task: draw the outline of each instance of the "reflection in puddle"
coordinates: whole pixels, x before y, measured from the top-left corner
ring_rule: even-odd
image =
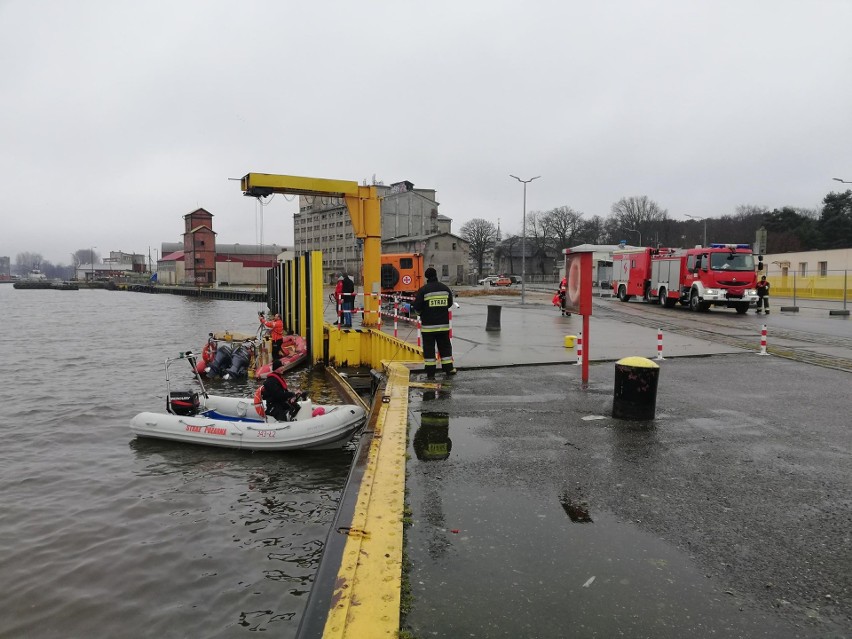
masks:
[[[448,459],[451,451],[452,442],[449,436],[449,417],[447,413],[441,412],[422,412],[421,417],[421,424],[414,435],[413,446],[417,458],[422,461],[435,461]]]
[[[448,459],[451,451],[452,442],[449,436],[449,426],[450,422],[449,413],[442,411],[429,411],[423,410],[421,414],[420,425],[415,433],[413,440],[413,447],[417,458],[422,461],[436,461]],[[426,402],[434,401],[440,393],[442,398],[449,398],[449,389],[441,391],[428,390],[423,393],[424,408]]]
[[[410,425],[413,429],[412,446],[417,459],[422,462],[447,461],[455,448],[466,462],[489,454],[494,448],[494,443],[479,436],[477,432],[480,428],[488,425],[488,421],[480,418],[452,416],[449,411],[451,396],[451,391],[449,385],[439,385],[435,388],[430,388],[422,391],[422,402],[412,410]]]

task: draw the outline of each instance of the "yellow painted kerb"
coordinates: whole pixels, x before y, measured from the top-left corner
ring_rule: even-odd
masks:
[[[323,633],[324,639],[335,638],[364,639],[395,638],[399,627],[400,589],[402,561],[403,527],[402,521],[404,502],[409,369],[401,363],[389,363],[388,380],[383,401],[376,421],[366,469],[360,487],[350,532],[345,545],[332,599],[332,605]]]

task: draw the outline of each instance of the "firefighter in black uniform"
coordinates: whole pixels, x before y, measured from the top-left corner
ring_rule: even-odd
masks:
[[[424,367],[428,379],[434,379],[436,367],[436,346],[442,362],[442,369],[446,375],[455,375],[456,371],[453,362],[451,342],[449,336],[449,312],[453,302],[452,292],[446,285],[438,281],[436,269],[429,267],[425,272],[427,283],[416,292],[413,306],[420,318],[423,343]]]
[[[275,370],[283,365],[282,360],[274,360],[273,369],[269,374],[263,384],[261,395],[266,404],[266,414],[274,418],[278,421],[291,421],[299,410],[297,400],[306,398],[307,393],[295,393],[289,389],[285,380]]]
[[[758,296],[757,307],[756,313],[760,314],[764,309],[767,316],[770,312],[769,307],[769,301],[770,283],[767,281],[766,276],[762,276],[760,281],[757,282],[756,288]]]

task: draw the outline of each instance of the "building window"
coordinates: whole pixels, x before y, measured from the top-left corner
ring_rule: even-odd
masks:
[[[821,261],[823,262],[818,262],[818,268],[819,276],[822,277],[826,277],[827,275],[827,262],[825,261]]]
[[[437,250],[439,249],[439,244],[436,240],[434,243],[434,249]]]
[[[445,264],[443,265],[442,266],[442,277],[446,278],[447,277],[449,276],[449,265]]]
[[[806,276],[807,274],[807,262],[800,262],[799,265],[799,275],[802,276]]]
[[[452,245],[452,250],[455,251],[457,250],[457,246],[455,242],[453,242]]]

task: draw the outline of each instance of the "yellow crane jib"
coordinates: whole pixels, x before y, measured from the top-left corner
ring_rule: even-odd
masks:
[[[381,219],[380,200],[375,186],[363,186],[354,181],[257,173],[248,173],[241,180],[241,187],[245,196],[258,197],[265,197],[275,193],[343,198],[352,220],[354,235],[364,241],[363,266],[364,298],[365,314],[364,324],[370,326],[378,325],[379,316],[378,312],[380,287],[381,259]]]

